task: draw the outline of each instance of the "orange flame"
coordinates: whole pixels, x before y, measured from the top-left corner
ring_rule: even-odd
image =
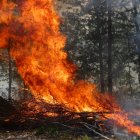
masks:
[[[10,47],[12,57],[15,61],[19,72],[22,77],[31,90],[33,94],[36,99],[42,99],[48,103],[55,104],[62,104],[71,110],[77,112],[111,112],[106,117],[113,119],[117,124],[126,128],[130,132],[140,135],[140,126],[135,126],[133,122],[128,119],[128,115],[122,111],[122,110],[116,102],[114,98],[107,94],[103,95],[98,92],[95,85],[90,83],[86,81],[76,81],[74,73],[77,69],[75,65],[68,61],[66,52],[63,49],[65,45],[66,38],[60,31],[60,18],[54,8],[53,0],[22,0],[13,2],[8,0],[1,0],[0,5],[0,47],[3,48]]]

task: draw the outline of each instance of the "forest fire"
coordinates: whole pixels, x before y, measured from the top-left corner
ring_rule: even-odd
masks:
[[[109,112],[111,113],[105,114],[106,118],[112,119],[120,126],[124,127],[130,132],[140,135],[140,127],[135,125],[134,123],[128,119],[128,114],[123,111],[116,102],[114,98],[108,94],[100,94],[97,89],[95,85],[83,80],[78,81],[75,77],[76,67],[75,65],[68,61],[66,52],[64,50],[66,40],[66,36],[60,32],[60,22],[61,20],[54,7],[54,0],[10,0],[2,0],[0,3],[0,48],[10,48],[11,57],[14,59],[19,72],[25,83],[30,89],[32,93],[36,100],[42,100],[45,102],[53,105],[58,104],[62,105],[74,112]],[[42,111],[41,110],[38,106],[38,111]]]

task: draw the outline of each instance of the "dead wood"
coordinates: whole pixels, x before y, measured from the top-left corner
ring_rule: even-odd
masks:
[[[98,132],[94,129],[90,126],[92,125],[85,123],[87,122],[82,122],[83,125],[88,129],[98,135],[102,137],[103,138],[107,139],[108,140],[112,140],[112,139]]]
[[[4,100],[5,104],[7,104],[7,107],[11,107],[10,108],[9,112],[11,112],[10,115],[6,116],[0,116],[0,120],[4,120],[0,122],[0,127],[1,125],[4,129],[25,130],[35,128],[42,126],[46,127],[55,125],[62,129],[62,130],[67,131],[65,130],[76,132],[82,134],[88,133],[90,134],[94,132],[94,135],[98,135],[105,138],[104,134],[106,133],[108,136],[108,131],[110,135],[113,132],[109,131],[113,128],[112,127],[106,128],[106,123],[105,116],[103,115],[108,114],[112,112],[80,112],[80,113],[69,110],[62,105],[53,105],[42,102],[37,103],[33,104],[36,106],[28,106],[28,104],[24,103],[20,104],[16,103],[14,108],[11,104]],[[37,112],[36,107],[37,104],[42,110]],[[4,109],[2,111],[8,112]]]

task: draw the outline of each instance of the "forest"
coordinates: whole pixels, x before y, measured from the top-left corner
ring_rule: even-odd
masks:
[[[140,47],[140,0],[20,0],[1,0],[0,3],[0,139],[22,139],[35,139],[70,140],[86,140],[99,139],[122,140],[120,139],[136,140],[140,139]]]

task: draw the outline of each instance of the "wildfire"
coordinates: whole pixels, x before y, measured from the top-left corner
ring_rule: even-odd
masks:
[[[62,49],[65,47],[66,38],[67,37],[60,32],[60,22],[61,20],[54,7],[54,0],[19,0],[21,1],[13,0],[0,0],[0,47],[3,48],[9,47],[11,52],[11,57],[15,60],[18,71],[24,80],[26,85],[28,85],[33,95],[37,99],[42,99],[46,102],[52,104],[60,104],[64,105],[71,110],[77,112],[111,112],[105,117],[112,119],[119,125],[125,127],[129,131],[140,135],[140,127],[134,125],[134,122],[130,121],[127,114],[123,112],[123,111],[116,102],[115,99],[108,94],[103,95],[98,92],[95,85],[90,83],[86,81],[76,81],[75,76],[76,66],[68,61],[66,52]]]

